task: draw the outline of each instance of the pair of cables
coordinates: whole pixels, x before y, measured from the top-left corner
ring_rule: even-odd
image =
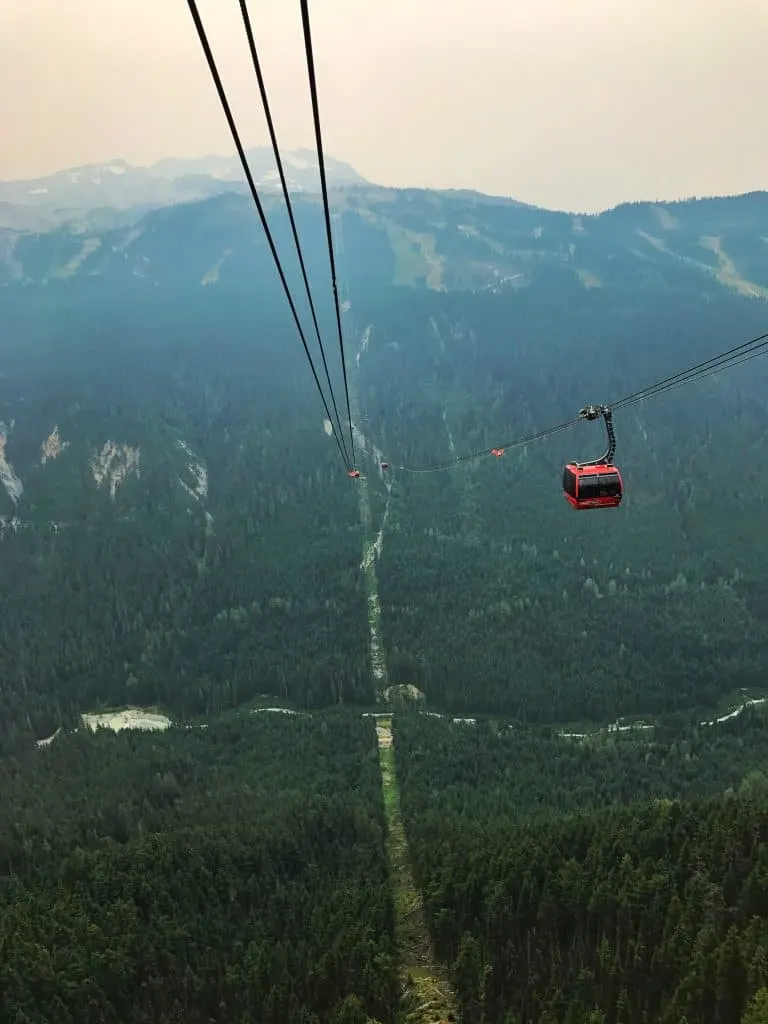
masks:
[[[189,9],[226,119],[276,268],[316,385],[348,474],[354,476],[354,443],[336,271],[326,175],[308,0],[300,0],[303,31],[317,151],[332,286],[345,395],[350,448],[347,447],[329,370],[285,174],[246,0],[238,1],[267,124],[306,293],[333,409],[336,419],[332,417],[283,268],[247,158],[233,113],[195,0],[188,0]]]

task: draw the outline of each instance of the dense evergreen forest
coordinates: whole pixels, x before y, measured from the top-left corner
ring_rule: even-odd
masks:
[[[264,713],[213,723],[206,728],[174,729],[161,736],[110,732],[62,734],[50,747],[0,762],[0,1020],[22,1024],[79,1024],[237,1021],[264,1024],[361,1024],[393,1021],[397,998],[391,900],[384,848],[383,808],[373,728],[357,716],[294,717]]]
[[[161,734],[64,732],[48,747],[0,760],[0,1018],[17,1021],[244,1021],[367,1024],[432,1019],[403,1016],[393,904],[401,881],[387,864],[383,794],[372,721],[343,710],[331,713],[234,715]],[[703,1024],[762,1024],[768,1004],[768,776],[768,714],[754,708],[720,725],[692,726],[674,715],[657,728],[569,738],[548,727],[458,722],[402,711],[394,717],[395,761],[412,867],[436,952],[448,966],[464,1024],[577,1024],[699,1021]]]
[[[15,307],[19,335],[38,355],[22,376],[24,402],[37,405],[35,418],[18,418],[7,451],[26,488],[1,539],[5,587],[0,595],[0,626],[7,675],[1,680],[6,747],[35,735],[43,737],[97,703],[159,703],[179,718],[213,712],[269,691],[305,706],[374,701],[368,661],[365,598],[359,567],[362,539],[356,502],[339,498],[347,476],[322,427],[322,407],[311,404],[310,383],[294,368],[294,338],[265,311],[255,320],[242,312],[242,296],[234,295],[226,323],[219,319],[227,307],[179,295],[169,307],[167,296],[130,294],[120,300],[93,297],[84,307],[48,292],[49,305]],[[137,473],[127,472],[111,498],[108,480],[97,488],[91,463],[109,439],[140,451]],[[57,424],[65,448],[59,457],[40,465],[40,443]],[[114,349],[101,343],[116,308],[121,332]],[[59,331],[75,339],[66,361],[55,353]],[[191,495],[185,486],[195,489],[197,466],[205,471],[207,494]],[[253,355],[253,334],[275,345],[260,356]],[[119,452],[108,470],[119,473],[128,463]],[[12,353],[23,364],[24,351]]]
[[[768,1004],[768,784],[768,717],[754,710],[713,729],[670,724],[652,735],[608,733],[581,740],[568,740],[545,728],[454,725],[438,719],[398,715],[395,720],[395,748],[414,873],[421,889],[436,950],[451,965],[464,1023],[629,1024],[636,1022],[750,1024],[765,1021]]]
[[[617,513],[574,514],[559,491],[563,460],[600,453],[601,427],[589,424],[549,441],[445,473],[416,475],[398,471],[398,464],[423,465],[570,419],[587,401],[610,401],[764,330],[768,210],[765,195],[657,206],[640,203],[584,219],[478,196],[361,188],[334,199],[348,356],[358,397],[374,532],[385,522],[377,567],[383,645],[390,682],[415,684],[434,708],[547,722],[711,707],[736,688],[761,689],[768,627],[768,544],[760,512],[767,498],[764,447],[768,364],[759,360],[633,408],[615,420],[627,498]],[[345,475],[258,228],[244,196],[224,197],[152,212],[130,228],[87,235],[69,232],[3,234],[0,375],[2,589],[0,593],[0,750],[17,750],[99,704],[159,704],[178,720],[224,710],[269,692],[304,708],[373,703],[366,594],[360,566],[365,540],[355,485]],[[321,207],[307,197],[298,203],[299,225],[318,295],[327,279]],[[393,462],[391,494],[377,471],[372,444]],[[331,302],[320,308],[326,337],[334,337]],[[289,241],[287,226],[270,206],[281,248]],[[56,430],[59,448],[40,454]]]

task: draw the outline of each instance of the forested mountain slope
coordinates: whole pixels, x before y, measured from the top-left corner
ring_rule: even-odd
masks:
[[[260,693],[276,693],[305,705],[373,701],[365,594],[359,570],[364,540],[355,488],[323,426],[324,416],[253,210],[240,194],[151,212],[132,227],[102,233],[0,234],[0,458],[3,585],[0,591],[1,715],[4,748],[47,734],[97,701],[161,704],[177,717],[229,707]],[[762,686],[768,621],[765,427],[767,368],[760,360],[617,415],[618,453],[628,494],[619,512],[576,515],[559,492],[563,460],[599,454],[601,429],[589,424],[550,442],[444,474],[409,475],[394,469],[390,496],[367,451],[359,467],[368,475],[375,531],[387,512],[378,564],[384,646],[390,681],[414,683],[436,706],[551,721],[708,705],[733,688]],[[768,319],[768,195],[658,205],[636,204],[581,219],[474,194],[349,188],[333,199],[348,359],[362,410],[361,431],[395,464],[422,465],[570,419],[588,401],[610,401],[765,330]],[[320,203],[304,196],[295,205],[335,378],[342,397]],[[291,282],[298,281],[285,215],[270,198],[266,204]]]
[[[381,793],[373,729],[356,716],[296,717],[263,714],[155,736],[128,733],[64,734],[47,750],[34,750],[18,760],[0,759],[0,1020],[81,1024],[237,1021],[289,1024],[357,1024],[394,1022],[397,1004],[391,897],[387,881]]]
[[[332,196],[334,213],[343,223],[351,285],[424,284],[431,288],[454,290],[468,287],[523,286],[543,263],[565,268],[588,289],[632,282],[661,288],[667,273],[685,269],[698,275],[700,285],[717,281],[747,296],[768,295],[766,256],[768,232],[768,192],[666,203],[629,203],[596,215],[572,215],[472,192],[390,189],[359,185],[353,170],[342,163],[329,168],[329,179],[346,185]],[[44,234],[3,229],[2,272],[5,280],[42,280],[74,276],[140,274],[162,284],[181,279],[192,287],[215,268],[217,281],[234,282],[253,265],[272,269],[269,252],[250,198],[231,190],[209,200],[150,211],[138,225],[102,232],[65,228]],[[321,255],[325,244],[320,197],[306,193],[295,198],[308,247]],[[288,221],[281,199],[267,191],[262,200],[279,239],[289,242]],[[163,181],[185,181],[178,171],[159,175]],[[164,246],[170,246],[178,258],[169,260]]]
[[[764,771],[768,725],[764,712],[751,712],[717,728],[701,727],[568,741],[545,730],[460,725],[399,715],[395,718],[395,748],[413,864],[437,950],[451,965],[464,1024],[537,1022],[541,1024],[632,1024],[646,1021],[751,1024],[764,1020],[768,999],[768,857],[768,782]]]

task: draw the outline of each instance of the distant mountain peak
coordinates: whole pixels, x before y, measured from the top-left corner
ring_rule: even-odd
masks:
[[[121,158],[63,169],[45,177],[0,182],[0,226],[41,228],[98,209],[128,210],[133,207],[149,208],[206,198],[242,186],[245,179],[238,155],[207,155],[194,158],[165,158],[149,166],[135,166]],[[316,151],[304,148],[282,153],[287,183],[292,191],[310,193],[320,192],[319,166]],[[257,187],[266,190],[280,189],[280,180],[271,148],[260,146],[247,151],[250,169]],[[326,154],[325,159],[327,179],[331,187],[371,184],[346,163]]]

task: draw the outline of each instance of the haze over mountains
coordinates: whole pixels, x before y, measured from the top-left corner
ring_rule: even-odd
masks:
[[[0,182],[0,227],[41,229],[64,222],[72,222],[92,210],[126,210],[132,208],[147,209],[162,205],[199,199],[229,191],[247,189],[240,161],[236,154],[232,156],[210,156],[186,159],[168,158],[147,167],[136,167],[120,159],[98,164],[69,168],[39,179]],[[300,149],[282,154],[287,183],[292,191],[320,191],[320,181],[315,151]],[[258,189],[280,188],[279,177],[271,148],[255,147],[247,151],[251,171]],[[329,157],[325,160],[328,183],[338,187],[349,184],[366,184],[365,180],[347,164]]]

